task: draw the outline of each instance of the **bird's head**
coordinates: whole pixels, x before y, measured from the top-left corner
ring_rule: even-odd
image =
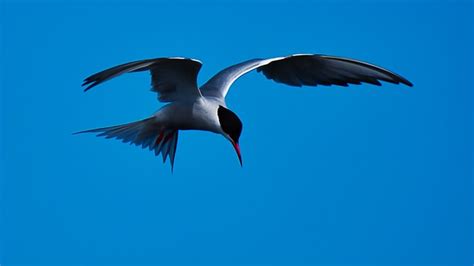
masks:
[[[219,121],[224,137],[229,140],[232,144],[236,152],[239,159],[241,165],[242,165],[242,161],[239,143],[239,139],[242,131],[242,123],[236,114],[223,106],[219,106],[218,111],[218,117]]]

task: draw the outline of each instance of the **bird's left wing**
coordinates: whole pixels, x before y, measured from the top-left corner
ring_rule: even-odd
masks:
[[[255,69],[259,72],[261,72],[269,79],[292,86],[304,86],[331,85],[348,86],[348,84],[356,84],[367,83],[377,85],[381,85],[379,80],[397,84],[402,83],[409,86],[413,86],[410,82],[404,78],[390,71],[368,63],[356,60],[346,58],[322,55],[310,54],[297,54],[291,56],[266,59],[253,59],[229,67],[221,71],[214,76],[205,84],[201,88],[201,92],[203,96],[214,97],[223,101],[229,89],[235,80],[246,73]]]
[[[126,73],[144,71],[150,71],[152,78],[152,91],[157,92],[159,101],[168,102],[192,98],[201,96],[200,92],[197,86],[197,76],[202,64],[199,60],[177,57],[171,57],[169,58],[161,58],[141,60],[123,64],[104,70],[89,77],[84,80],[83,86],[88,86],[84,89],[86,91],[110,79]]]

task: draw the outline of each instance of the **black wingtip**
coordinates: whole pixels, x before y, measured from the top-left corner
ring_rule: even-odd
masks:
[[[413,84],[408,80],[402,76],[394,73],[390,73],[394,76],[392,77],[393,81],[391,81],[397,83],[395,84],[400,84],[400,83],[405,85],[409,87],[413,87]]]
[[[87,86],[84,90],[84,92],[86,92],[92,88],[93,87],[97,85],[97,83],[91,81],[86,79],[86,81],[85,79],[82,85],[81,85],[82,87]]]
[[[401,81],[403,82],[400,82],[409,87],[413,87],[413,84],[409,81],[405,79],[406,80]]]
[[[82,87],[87,86],[84,90],[85,93],[87,91],[99,84],[100,82],[95,76],[95,74],[84,79],[82,85],[81,85]]]

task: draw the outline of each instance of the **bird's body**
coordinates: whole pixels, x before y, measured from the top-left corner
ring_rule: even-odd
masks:
[[[292,86],[302,86],[333,85],[346,86],[350,84],[360,84],[364,82],[380,86],[379,80],[397,84],[401,83],[412,86],[410,82],[397,74],[371,64],[346,58],[318,55],[299,54],[285,57],[279,57],[267,59],[253,59],[229,67],[219,72],[199,88],[197,84],[197,76],[202,64],[198,60],[176,57],[142,60],[124,64],[102,71],[87,78],[83,85],[88,85],[87,90],[105,81],[125,73],[149,70],[152,76],[152,90],[158,94],[158,100],[167,104],[149,118],[127,124],[84,131],[78,133],[94,132],[101,136],[120,139],[124,142],[129,142],[154,151],[156,155],[162,154],[163,162],[169,157],[173,168],[178,138],[178,131],[183,130],[201,130],[221,134],[232,143],[242,164],[239,144],[239,140],[242,130],[242,123],[236,114],[227,108],[225,101],[226,94],[234,81],[241,76],[254,69],[262,73],[269,79]]]
[[[181,102],[174,102],[166,105],[156,112],[153,116],[157,122],[167,128],[173,128],[181,130],[201,130],[221,134],[222,132],[217,114],[217,110],[219,106],[219,103],[211,98],[206,98],[201,96],[191,101]]]

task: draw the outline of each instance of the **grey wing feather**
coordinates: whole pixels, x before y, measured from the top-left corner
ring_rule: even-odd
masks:
[[[125,73],[144,71],[150,71],[152,78],[152,91],[157,92],[159,100],[163,102],[175,101],[191,97],[197,97],[201,95],[197,85],[197,76],[202,64],[201,62],[191,59],[175,57],[176,58],[159,58],[136,61],[116,66],[97,73],[89,77],[84,80],[83,86],[88,86],[84,89],[86,91],[106,81]]]
[[[376,85],[382,85],[379,81],[383,81],[396,84],[402,83],[408,86],[413,86],[410,82],[404,78],[390,71],[368,63],[356,60],[332,56],[316,55],[298,55],[288,57],[283,60],[278,60],[257,68],[257,72],[261,72],[268,78],[283,83],[294,86],[299,86],[308,85],[312,86],[319,85],[339,85],[346,86],[349,84],[359,84],[363,82]]]
[[[397,84],[401,83],[409,86],[413,86],[411,82],[401,76],[383,68],[361,61],[339,57],[310,54],[299,54],[285,57],[280,57],[268,59],[254,59],[228,67],[217,74],[201,87],[201,93],[205,96],[209,96],[219,98],[223,100],[233,82],[242,75],[252,70],[256,69],[261,72],[269,79],[292,86],[304,86],[331,85],[348,86],[348,84],[356,84],[367,83],[375,85],[382,85],[379,81],[383,81]]]
[[[219,72],[206,82],[201,88],[201,92],[203,96],[212,97],[223,99],[226,95],[230,87],[236,79],[248,72],[253,70],[264,64],[270,62],[275,59],[252,59],[226,68]]]

